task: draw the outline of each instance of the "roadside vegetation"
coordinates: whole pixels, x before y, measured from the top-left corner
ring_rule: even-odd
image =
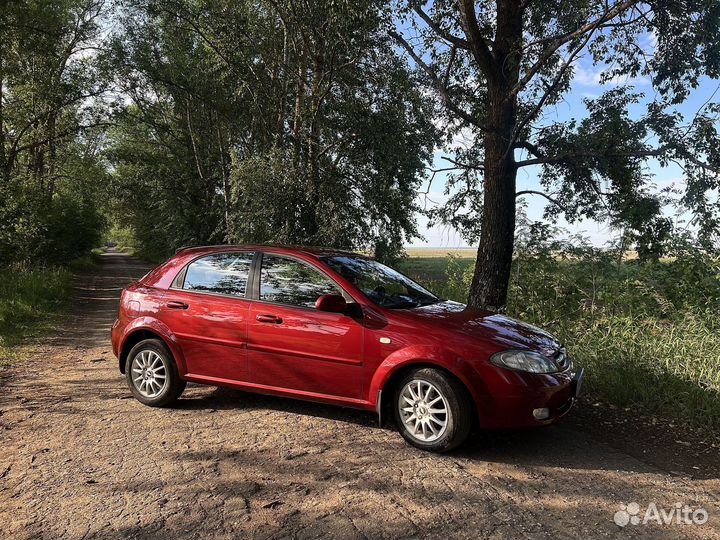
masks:
[[[637,407],[646,412],[669,416],[699,427],[720,428],[720,320],[716,307],[720,301],[720,259],[691,245],[676,245],[674,257],[652,261],[631,260],[614,249],[597,249],[578,239],[567,242],[521,236],[512,269],[507,311],[509,315],[537,325],[557,335],[568,347],[575,362],[588,370],[585,391],[593,397],[624,407]],[[402,263],[402,270],[420,280],[441,296],[465,302],[472,277],[474,258],[452,254],[443,258],[434,253],[430,257],[417,256],[417,252]]]
[[[72,272],[65,268],[26,268],[14,267],[0,269],[0,367],[4,367],[14,358],[16,346],[26,339],[50,328],[57,318],[57,314],[72,292]]]
[[[102,250],[95,248],[88,254],[77,258],[62,266],[29,266],[18,264],[0,269],[0,368],[5,367],[15,358],[18,345],[30,338],[40,335],[53,327],[66,306],[73,292],[72,281],[75,274],[89,271],[97,265],[97,259]]]

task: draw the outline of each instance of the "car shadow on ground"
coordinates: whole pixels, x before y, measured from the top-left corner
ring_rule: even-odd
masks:
[[[670,432],[660,441],[654,440],[649,444],[649,435],[638,432],[637,438],[627,432],[627,427],[603,424],[608,412],[584,402],[559,424],[543,428],[499,431],[474,430],[466,444],[448,454],[453,458],[528,466],[553,467],[592,470],[623,470],[635,472],[664,471],[674,475],[702,479],[720,479],[720,463],[716,462],[717,448],[702,445],[704,441],[690,442],[677,440]],[[272,411],[345,423],[397,437],[392,417],[385,419],[381,428],[375,413],[288,398],[257,394],[221,387],[214,388],[190,383],[183,397],[169,410],[206,412],[223,411],[253,412]],[[75,414],[78,388],[82,389],[82,399],[121,400],[131,406],[144,407],[134,401],[120,373],[99,377],[94,365],[74,370],[84,377],[67,379],[60,385],[48,389],[41,380],[24,381],[25,391],[36,396],[32,403],[21,405],[31,412],[51,411],[53,415],[63,416]],[[105,356],[92,359],[105,365],[116,362],[113,357]],[[602,448],[604,458],[601,463],[594,459],[598,447]],[[628,463],[626,453],[637,459]],[[657,429],[652,436],[662,434]],[[0,406],[5,401],[0,396]]]
[[[570,427],[563,422],[558,425],[535,429],[501,430],[483,430],[475,429],[466,443],[446,455],[456,458],[530,466],[557,467],[591,470],[626,470],[630,472],[648,472],[654,468],[639,460],[631,469],[624,454],[611,446],[584,433],[579,437],[575,427]],[[392,419],[385,420],[381,428],[375,413],[279,397],[263,395],[223,388],[216,388],[209,392],[180,400],[174,405],[175,409],[204,411],[223,410],[267,410],[344,422],[370,429],[394,432],[396,428]],[[604,463],[599,463],[592,458],[593,453],[588,449],[604,446]],[[716,471],[708,471],[706,475],[694,470],[694,477],[718,478]],[[425,454],[418,450],[420,456]]]

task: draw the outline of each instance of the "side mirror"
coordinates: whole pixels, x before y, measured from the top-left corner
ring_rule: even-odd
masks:
[[[327,294],[320,296],[316,301],[315,306],[316,310],[335,313],[345,313],[348,309],[348,305],[344,297],[338,294]]]

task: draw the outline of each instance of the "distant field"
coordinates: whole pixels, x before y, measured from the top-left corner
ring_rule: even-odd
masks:
[[[446,258],[449,254],[463,258],[474,258],[477,252],[477,248],[459,248],[423,247],[407,247],[406,251],[409,257],[441,257]]]
[[[437,288],[437,282],[446,282],[448,275],[448,264],[451,256],[456,259],[457,268],[464,269],[474,264],[476,252],[475,248],[407,248],[406,252],[408,256],[397,265],[398,269],[428,286],[432,284]]]

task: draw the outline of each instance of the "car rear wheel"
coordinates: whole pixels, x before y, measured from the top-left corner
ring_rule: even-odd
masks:
[[[439,370],[430,368],[412,370],[400,380],[395,397],[395,420],[401,435],[412,445],[422,449],[437,452],[445,452],[458,446],[466,439],[472,426],[473,405],[472,400],[464,386],[459,381]]]
[[[140,342],[133,347],[127,357],[125,373],[128,384],[135,398],[142,403],[149,406],[160,407],[169,405],[176,401],[185,389],[186,382],[180,378],[174,359],[164,343],[157,339],[148,339]]]

